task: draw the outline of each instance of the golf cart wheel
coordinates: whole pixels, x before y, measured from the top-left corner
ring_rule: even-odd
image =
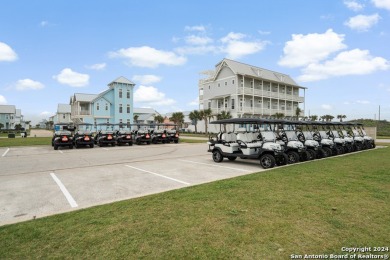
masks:
[[[151,143],[151,141],[146,142],[147,145],[150,145]]]
[[[322,148],[326,155],[325,157],[329,157],[332,156],[332,149],[331,149],[328,147],[324,147]]]
[[[178,140],[174,140],[174,144],[175,142],[176,144],[180,141]]]
[[[70,146],[69,144],[69,149],[73,149],[73,144],[71,144]]]
[[[288,153],[287,151],[288,160],[288,164],[296,163],[299,162],[299,154],[297,152],[293,151],[289,151]]]
[[[355,144],[356,148],[356,151],[361,151],[363,148],[361,143],[357,143]]]
[[[131,142],[129,142],[129,146],[132,146],[134,144]]]
[[[214,152],[213,150],[212,157],[215,163],[216,162],[218,163],[222,162],[223,158],[223,156],[219,150],[215,150]]]
[[[93,143],[89,145],[91,147],[89,148],[94,148],[94,144]]]
[[[309,155],[307,151],[303,151],[305,152],[302,152],[298,155],[300,155],[300,159],[298,160],[302,161],[306,161],[310,160],[310,153]]]
[[[137,145],[141,145],[141,141],[138,139],[137,138],[136,143]]]
[[[233,156],[228,156],[228,158],[227,156],[228,160],[232,161],[236,160],[237,157]]]
[[[155,144],[157,144],[157,139],[155,137],[153,140],[152,138],[152,143]]]
[[[307,150],[307,151],[310,155],[309,159],[312,160],[317,159],[317,154],[314,150],[310,149]]]
[[[58,150],[58,146],[54,144],[53,143],[54,150]]]
[[[117,145],[114,143],[112,143],[112,147],[115,147]]]
[[[344,153],[344,148],[340,146],[336,146],[337,153],[336,151],[337,155],[340,155]]]
[[[275,157],[270,154],[265,154],[260,157],[260,165],[265,169],[272,168],[274,167],[276,162],[275,161]]]
[[[288,158],[286,154],[284,153],[280,155],[276,157],[275,156],[276,165],[279,166],[286,165],[288,162]]]

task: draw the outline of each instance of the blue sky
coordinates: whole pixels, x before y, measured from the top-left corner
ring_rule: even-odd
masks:
[[[299,84],[308,88],[306,95],[306,115],[345,114],[347,119],[364,118],[378,118],[379,104],[381,108],[381,119],[390,119],[390,0],[356,0],[309,1],[305,0],[243,1],[134,1],[127,0],[99,1],[54,1],[44,0],[30,1],[6,0],[0,2],[0,104],[10,104],[21,108],[26,120],[38,121],[55,113],[58,103],[68,103],[72,93],[98,93],[107,89],[107,84],[118,77],[123,76],[135,82],[135,107],[152,107],[161,113],[193,110],[199,108],[197,103],[199,72],[211,69],[225,57],[290,75]]]

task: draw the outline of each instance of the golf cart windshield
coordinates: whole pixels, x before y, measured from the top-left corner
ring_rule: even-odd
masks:
[[[321,138],[323,138],[327,139],[328,137],[328,136],[325,131],[319,131],[319,132],[321,136]]]
[[[262,135],[264,141],[270,141],[274,142],[276,138],[274,132],[270,131],[261,131],[261,135]]]
[[[290,131],[285,131],[286,134],[289,141],[297,141],[298,139],[296,134],[295,131],[291,131],[289,130]]]
[[[332,133],[335,139],[336,138],[340,138],[339,133],[337,131],[333,130],[332,129]]]
[[[312,136],[311,132],[307,131],[304,131],[303,133],[306,140],[313,140],[313,134]]]

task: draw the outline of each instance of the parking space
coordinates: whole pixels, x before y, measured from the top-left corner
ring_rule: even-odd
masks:
[[[55,151],[51,146],[33,147],[6,148],[0,150],[1,155],[6,154],[0,158],[0,225],[26,220],[34,218],[107,203],[190,186],[222,179],[234,177],[263,170],[257,161],[249,160],[225,161],[219,164],[212,162],[211,154],[206,152],[207,144],[182,144],[148,145],[126,147],[96,147],[92,149],[63,149]]]

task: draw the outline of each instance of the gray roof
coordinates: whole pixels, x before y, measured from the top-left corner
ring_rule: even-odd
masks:
[[[125,84],[134,85],[136,84],[122,76],[120,77],[119,77],[107,85],[111,86],[114,83],[120,83]]]
[[[58,104],[57,113],[71,113],[71,105],[67,104]]]
[[[154,118],[155,114],[141,114],[140,116],[139,114],[137,121],[141,121],[150,120],[148,119],[154,120]]]
[[[76,101],[90,102],[99,95],[95,94],[88,94],[80,93],[76,93],[74,94],[75,100],[73,101],[78,102]]]
[[[0,113],[7,114],[14,114],[16,113],[16,109],[14,105],[0,105]]]
[[[225,58],[215,66],[216,70],[215,78],[223,65],[226,65],[236,74],[262,79],[285,84],[292,85],[304,88],[300,86],[288,75],[281,73],[272,71],[262,68],[246,64],[228,59]]]
[[[160,114],[157,111],[152,108],[134,108],[133,111],[134,114]]]

